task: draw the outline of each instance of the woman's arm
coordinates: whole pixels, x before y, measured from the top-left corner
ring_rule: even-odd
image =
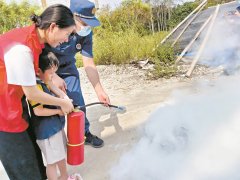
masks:
[[[64,114],[67,114],[71,112],[74,108],[71,100],[69,99],[63,99],[52,96],[38,89],[36,85],[34,86],[22,86],[22,88],[28,100],[30,100],[44,104],[59,106],[60,106]]]
[[[58,115],[62,116],[64,115],[62,111],[59,109],[51,109],[45,108],[42,106],[38,106],[34,108],[33,107],[34,114],[37,116],[49,116]]]
[[[34,68],[32,52],[30,48],[24,45],[15,45],[4,54],[4,61],[5,63],[7,76],[7,80],[8,84],[12,84],[21,86],[27,98],[36,102],[39,102],[43,104],[47,104],[51,105],[60,106],[62,110],[64,113],[68,113],[72,111],[73,110],[73,106],[71,100],[57,98],[47,94],[39,90],[36,85],[36,80]],[[18,58],[16,61],[16,57]]]

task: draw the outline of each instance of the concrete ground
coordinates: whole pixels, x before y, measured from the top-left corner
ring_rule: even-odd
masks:
[[[112,104],[126,107],[127,111],[123,114],[115,109],[111,109],[98,105],[87,108],[87,113],[91,126],[91,132],[102,138],[105,143],[104,147],[97,149],[89,146],[85,146],[85,160],[83,164],[79,166],[68,166],[69,173],[78,172],[81,174],[84,180],[106,180],[110,179],[109,175],[109,171],[118,161],[122,154],[131,148],[141,138],[141,130],[147,122],[148,116],[171,95],[172,92],[177,89],[193,89],[193,82],[191,79],[177,78],[154,80],[147,80],[145,74],[146,72],[133,67],[121,67],[111,66],[107,68],[103,66],[98,67],[102,83],[110,98]],[[81,77],[82,88],[86,104],[98,101],[94,91],[87,79],[85,74],[82,70],[80,71]],[[8,179],[4,170],[0,165],[0,179],[4,180]]]
[[[141,131],[147,121],[148,116],[171,95],[172,92],[177,89],[192,89],[192,80],[188,79],[178,79],[174,78],[170,79],[164,79],[152,81],[147,80],[142,74],[143,72],[134,68],[127,69],[126,72],[122,69],[118,70],[116,69],[110,74],[106,72],[100,67],[99,72],[101,76],[102,83],[111,99],[111,103],[116,105],[125,106],[127,110],[126,113],[122,114],[115,110],[100,106],[92,106],[87,109],[87,114],[90,121],[92,132],[102,138],[105,142],[104,147],[97,149],[89,146],[85,146],[85,161],[80,167],[69,167],[69,172],[80,172],[83,178],[87,180],[106,180],[110,179],[109,175],[109,171],[118,161],[122,154],[131,148],[141,138]],[[97,101],[96,95],[91,89],[91,85],[84,79],[86,74],[82,74],[82,85],[86,103],[94,102]]]

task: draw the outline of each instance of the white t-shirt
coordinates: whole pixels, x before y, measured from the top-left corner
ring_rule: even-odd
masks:
[[[5,67],[6,65],[7,80],[8,84],[18,85],[25,86],[32,86],[36,85],[36,75],[34,70],[33,57],[32,52],[29,47],[28,47],[24,45],[19,44],[12,46],[4,55]]]

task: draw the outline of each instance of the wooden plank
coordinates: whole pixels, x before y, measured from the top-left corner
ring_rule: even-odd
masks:
[[[193,21],[199,14],[203,8],[204,8],[207,3],[205,3],[198,11],[193,17],[186,25],[175,40],[172,44],[171,46],[173,47],[182,35]]]
[[[44,8],[48,7],[47,6],[46,0],[41,0],[42,7]]]
[[[187,73],[186,74],[187,77],[191,77],[190,76],[195,66],[201,55],[206,44],[208,40],[213,27],[213,25],[217,16],[219,9],[220,5],[218,4],[215,11],[212,19],[206,34],[202,43],[197,54],[192,62],[192,63]]]
[[[192,12],[181,22],[165,37],[160,43],[161,44],[163,44],[176,30],[184,23],[189,19],[189,16],[190,18],[192,14],[193,14],[204,5],[207,1],[208,0],[205,0]],[[157,48],[159,46],[158,44]]]
[[[195,35],[191,41],[185,48],[181,53],[179,57],[178,55],[177,61],[176,59],[175,63],[178,63],[182,58],[185,54],[190,48],[195,41],[199,36],[204,29],[210,21],[213,15],[210,15],[209,17],[201,27],[197,33]]]

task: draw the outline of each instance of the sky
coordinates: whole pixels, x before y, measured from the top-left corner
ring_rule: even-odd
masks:
[[[104,6],[104,5],[108,5],[112,8],[117,7],[115,6],[121,5],[119,4],[123,1],[121,0],[98,0],[100,8]],[[28,0],[31,2],[36,4],[40,4],[41,2],[41,0]],[[47,0],[47,2],[63,2],[67,0],[65,0]],[[5,0],[7,3],[14,1],[12,0]],[[23,0],[14,0],[17,2],[21,2]],[[91,0],[89,1],[93,1],[95,0]]]

